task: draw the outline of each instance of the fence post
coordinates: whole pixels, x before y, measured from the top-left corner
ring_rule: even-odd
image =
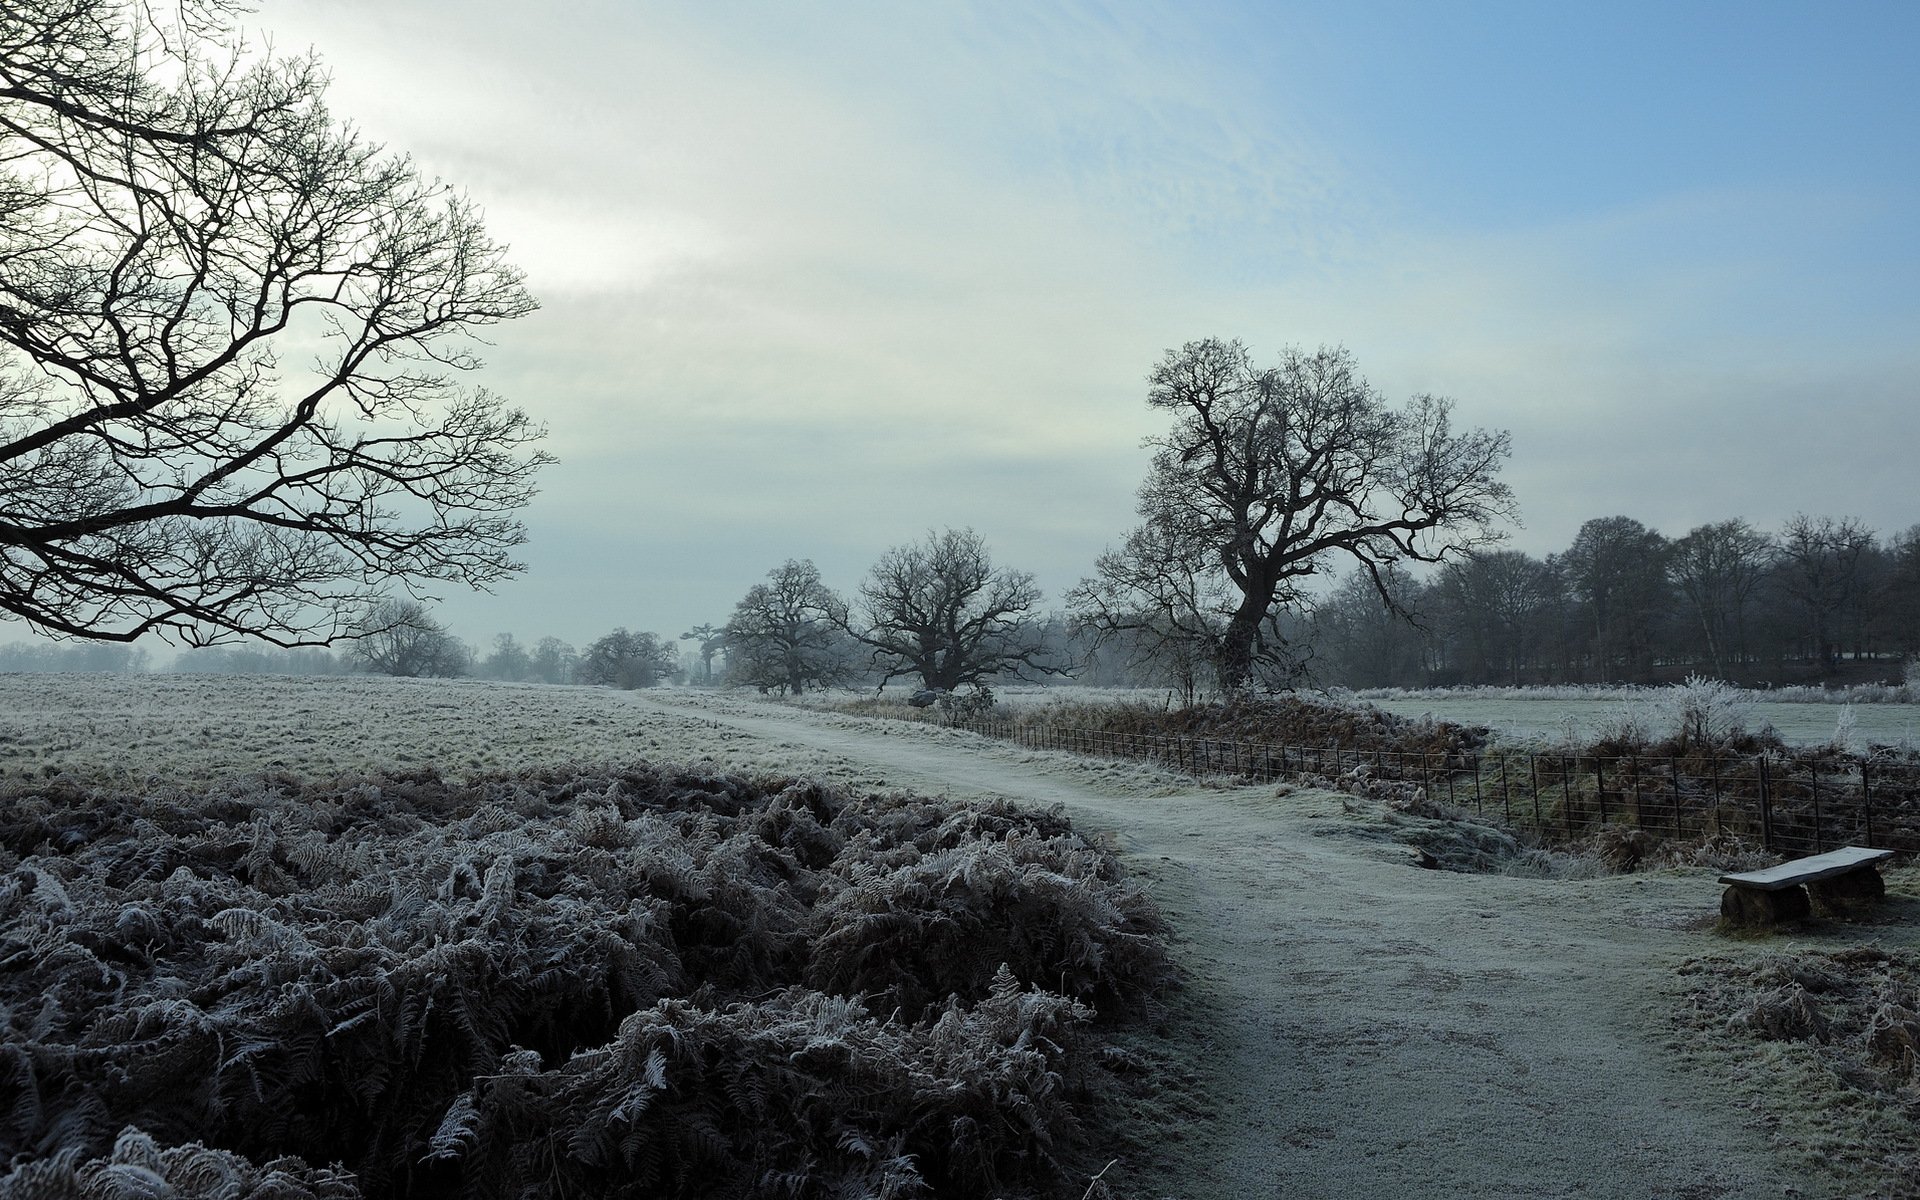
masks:
[[[1640,761],[1636,757],[1631,760],[1632,790],[1636,827],[1646,828],[1643,799]]]
[[[1762,754],[1756,758],[1762,826],[1763,849],[1770,854],[1774,849],[1772,810],[1772,791],[1770,783],[1770,774],[1766,757]]]
[[[1812,805],[1814,850],[1816,854],[1824,852],[1822,833],[1822,824],[1817,761],[1809,761],[1809,771],[1810,793]]]
[[[1540,797],[1540,784],[1538,768],[1538,755],[1529,753],[1529,761],[1532,801],[1536,832],[1544,829]]]
[[[1721,813],[1722,795],[1717,753],[1713,753],[1710,759],[1711,772],[1710,776],[1713,807],[1713,830],[1716,837],[1724,832]]]
[[[1567,763],[1567,758],[1561,757],[1563,804],[1563,826],[1567,840],[1571,841],[1573,837],[1571,807],[1571,775]]]
[[[1676,757],[1669,755],[1669,777],[1673,801],[1674,834],[1677,840],[1683,836],[1681,810],[1682,806],[1680,777]]]
[[[1861,777],[1862,807],[1865,835],[1865,845],[1870,848],[1874,847],[1873,813],[1870,787],[1869,770],[1870,764],[1868,759],[1862,758],[1860,762]]]
[[[1484,815],[1482,788],[1480,776],[1482,764],[1480,755],[1476,753],[1468,756],[1473,774],[1473,789],[1477,815]]]
[[[1604,759],[1597,756],[1595,757],[1596,791],[1600,825],[1605,826],[1609,820],[1605,796]]]
[[[1512,824],[1511,794],[1507,771],[1507,760],[1504,754],[1498,760],[1504,817],[1508,824]]]

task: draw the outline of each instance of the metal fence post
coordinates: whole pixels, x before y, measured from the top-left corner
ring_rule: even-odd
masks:
[[[1544,829],[1540,796],[1541,792],[1538,765],[1538,755],[1528,754],[1531,780],[1532,803],[1536,830]]]
[[[1762,755],[1756,758],[1757,773],[1761,813],[1763,849],[1771,854],[1774,849],[1774,837],[1772,813],[1772,790],[1770,784],[1770,774],[1766,757]]]
[[[1860,762],[1861,777],[1862,811],[1865,834],[1865,845],[1871,849],[1874,845],[1873,812],[1870,785],[1869,771],[1870,765],[1869,760],[1862,758]]]
[[[1596,784],[1596,796],[1598,805],[1599,821],[1602,826],[1606,825],[1609,821],[1606,803],[1606,791],[1604,773],[1604,759],[1596,756],[1594,760],[1595,764]]]
[[[1818,775],[1818,761],[1809,761],[1809,778],[1812,807],[1814,849],[1816,854],[1824,852],[1822,833],[1822,821]]]
[[[1571,807],[1571,775],[1569,771],[1566,759],[1563,755],[1561,759],[1562,777],[1562,788],[1563,826],[1567,838],[1570,842],[1573,837]]]

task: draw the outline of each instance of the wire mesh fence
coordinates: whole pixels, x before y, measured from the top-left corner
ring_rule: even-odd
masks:
[[[1734,834],[1781,854],[1819,853],[1846,844],[1920,853],[1920,762],[1836,755],[1585,755],[1496,750],[1470,753],[1298,746],[1184,735],[1131,733],[980,720],[956,722],[956,727],[1034,748],[1149,761],[1194,775],[1225,774],[1266,781],[1306,776],[1367,778],[1417,784],[1430,799],[1569,842],[1609,825],[1627,825],[1675,839]]]

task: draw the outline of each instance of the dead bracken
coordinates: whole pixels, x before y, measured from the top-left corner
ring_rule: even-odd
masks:
[[[814,783],[637,766],[623,770],[536,770],[451,782],[432,772],[366,774],[314,781],[284,775],[124,793],[65,781],[10,785],[0,845],[0,1149],[0,1197],[100,1194],[133,1172],[195,1196],[502,1196],[1058,1194],[1078,1143],[1074,1106],[1100,1068],[1096,1033],[1119,1022],[1168,978],[1160,918],[1107,852],[1082,840],[1058,814],[838,790]]]

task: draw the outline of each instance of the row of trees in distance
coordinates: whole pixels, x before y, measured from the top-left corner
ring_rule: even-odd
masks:
[[[1486,550],[1466,555],[1421,580],[1399,570],[1383,577],[1394,606],[1413,617],[1410,622],[1383,603],[1372,579],[1352,575],[1313,608],[1308,631],[1316,677],[1350,686],[1565,682],[1655,682],[1696,671],[1743,682],[1788,683],[1884,674],[1920,654],[1920,524],[1884,540],[1855,519],[1799,515],[1771,534],[1738,519],[1704,524],[1673,540],[1625,515],[1588,520],[1565,551],[1539,558],[1514,550]]]

